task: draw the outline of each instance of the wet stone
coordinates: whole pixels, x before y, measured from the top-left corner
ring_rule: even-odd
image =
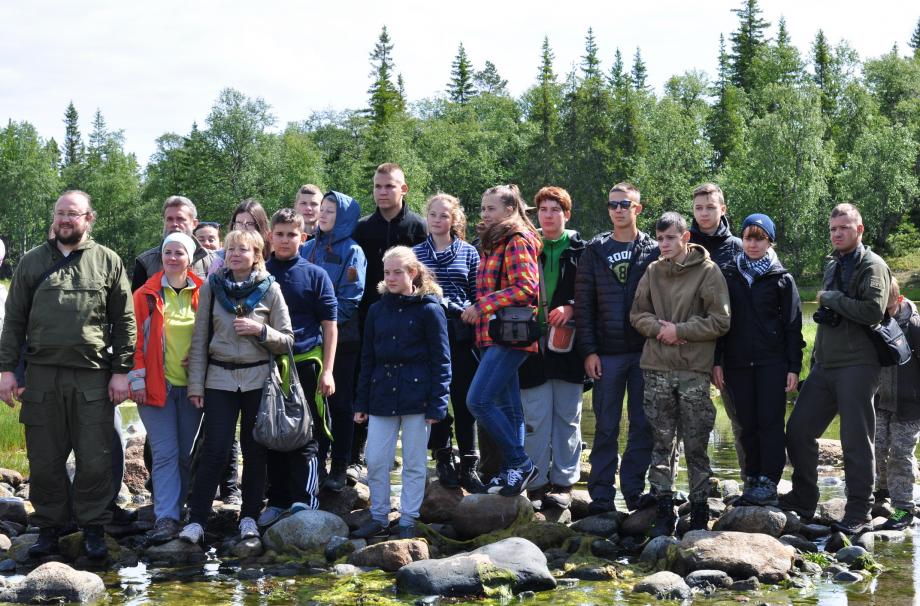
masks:
[[[834,579],[836,582],[847,583],[858,582],[863,579],[862,575],[858,572],[846,570],[834,574]]]

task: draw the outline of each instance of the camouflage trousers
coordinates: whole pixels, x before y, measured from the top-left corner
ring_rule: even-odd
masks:
[[[691,371],[671,371],[667,372],[644,370],[644,411],[652,431],[653,447],[648,477],[653,495],[673,493],[676,474],[678,436],[683,440],[690,485],[690,501],[704,501],[708,496],[711,471],[707,450],[710,434],[715,424],[716,410],[710,398],[709,375]]]
[[[909,511],[913,511],[913,488],[916,477],[916,467],[917,463],[914,452],[920,439],[920,420],[906,421],[899,421],[893,411],[877,410],[875,442],[876,458],[876,490],[887,489],[891,498],[892,506]]]

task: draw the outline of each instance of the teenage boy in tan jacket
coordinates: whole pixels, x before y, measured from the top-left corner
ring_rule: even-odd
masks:
[[[725,280],[720,270],[703,247],[689,243],[690,234],[685,219],[676,212],[667,212],[656,223],[656,236],[660,250],[660,258],[649,266],[638,285],[630,316],[633,325],[646,339],[640,363],[645,380],[644,409],[652,430],[653,448],[648,482],[658,502],[658,511],[654,525],[649,532],[651,537],[673,534],[676,524],[673,497],[678,434],[683,439],[690,481],[691,529],[706,529],[708,521],[707,497],[711,470],[707,453],[708,439],[717,414],[709,394],[709,377],[717,338],[725,334],[730,326],[729,295]]]

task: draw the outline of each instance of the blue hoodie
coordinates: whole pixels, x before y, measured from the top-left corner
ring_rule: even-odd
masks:
[[[353,198],[335,191],[329,191],[323,199],[334,198],[337,203],[336,222],[330,234],[318,229],[315,236],[301,247],[301,256],[324,269],[331,279],[337,299],[337,321],[340,326],[353,318],[357,318],[357,309],[364,293],[367,262],[363,251],[351,237],[360,216],[360,206]]]

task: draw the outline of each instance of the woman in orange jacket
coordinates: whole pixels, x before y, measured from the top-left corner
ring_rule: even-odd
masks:
[[[187,390],[188,381],[187,358],[191,343],[201,281],[194,273],[188,271],[195,249],[193,238],[181,233],[173,233],[165,238],[161,249],[163,270],[155,274],[134,293],[134,306],[138,331],[134,367],[129,374],[133,400],[137,403],[139,415],[146,428],[153,455],[152,475],[156,524],[146,535],[151,543],[162,543],[174,539],[180,530],[180,512],[189,484],[192,447],[200,426],[202,411],[189,401]]]

